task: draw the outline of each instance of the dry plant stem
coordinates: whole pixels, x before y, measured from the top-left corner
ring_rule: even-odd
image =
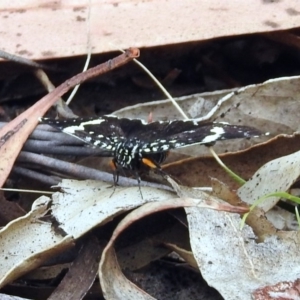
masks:
[[[120,55],[115,58],[108,61],[95,67],[91,68],[85,72],[80,74],[76,75],[70,79],[65,82],[66,86],[69,86],[68,90],[73,87],[89,79],[96,77],[109,71],[119,67],[127,63],[135,58],[139,56],[139,50],[136,48],[131,48],[127,50],[126,50],[124,54]]]
[[[77,117],[68,106],[67,106],[62,98],[59,98],[55,104],[53,105],[55,106],[58,113],[58,114],[67,118],[75,118]],[[41,69],[38,69],[34,71],[34,74],[37,78],[42,84],[48,92],[54,91],[55,87],[51,82],[45,72]]]
[[[27,163],[41,166],[46,167],[47,170],[52,170],[58,173],[65,174],[73,178],[85,179],[98,180],[102,180],[107,182],[114,183],[113,176],[112,174],[83,166],[68,162],[63,161],[56,159],[33,153],[22,151],[18,157],[18,161],[23,163]],[[137,186],[138,184],[138,180],[120,176],[119,177],[118,185],[123,186]],[[172,190],[171,188],[165,185],[158,184],[145,181],[142,181],[139,185],[142,186],[147,186],[167,190]],[[45,178],[41,176],[37,176],[35,179],[43,178]],[[26,171],[22,174],[26,177]],[[40,173],[34,172],[38,175]],[[42,180],[43,183],[47,181]]]
[[[55,155],[81,156],[103,156],[101,157],[108,156],[104,154],[106,153],[101,153],[101,149],[97,149],[93,148],[85,147],[83,145],[79,146],[73,146],[60,145],[55,142],[48,141],[28,140],[24,145],[22,149],[22,151]]]
[[[43,130],[35,129],[29,138],[30,140],[49,141],[53,141],[57,144],[66,145],[83,145],[84,143],[78,139],[73,137],[74,136],[66,135],[65,133],[57,131]]]
[[[83,143],[82,141],[66,134],[58,131],[52,127],[48,125],[41,124],[36,127],[36,128],[32,133],[29,138],[29,139],[33,139],[45,141],[46,140],[50,141],[54,141],[61,144],[68,145],[68,144],[73,145],[82,145]],[[4,122],[0,122],[0,128],[6,125],[8,123]]]
[[[91,56],[91,35],[90,28],[91,10],[91,0],[88,0],[88,6],[86,23],[87,27],[87,33],[86,31],[87,37],[87,56],[86,61],[84,66],[83,71],[86,71],[88,68],[90,62]],[[69,105],[77,92],[80,86],[81,85],[78,85],[74,87],[74,88],[66,102],[66,105]]]
[[[66,106],[68,106],[70,104],[78,90],[80,86],[81,85],[76,85],[70,95],[66,102]],[[91,53],[89,50],[89,53],[88,53],[85,65],[83,69],[83,71],[86,71],[90,62],[91,57]]]
[[[164,87],[150,71],[149,69],[136,59],[133,59],[133,61],[141,67],[150,77],[161,90],[172,103],[176,108],[181,115],[182,115],[184,119],[189,119],[182,109],[181,108],[169,93]],[[124,50],[120,49],[119,50],[124,53]]]
[[[169,93],[163,86],[149,70],[141,63],[136,59],[134,59],[134,62],[140,66],[151,78],[158,86],[161,90],[167,97],[172,103],[178,111],[183,117],[185,119],[189,119],[187,116],[181,108]]]
[[[28,168],[19,167],[15,166],[12,170],[13,173],[20,175],[24,177],[36,180],[50,186],[56,185],[61,181],[50,176],[45,175],[35,171],[27,169]]]
[[[47,125],[38,125],[24,145],[22,151],[37,153],[50,154],[55,154],[77,156],[106,156],[109,154],[100,149],[89,147],[85,147],[86,144],[79,140],[71,136],[61,132],[55,131],[54,128]],[[7,123],[0,123],[0,128]]]
[[[221,160],[215,152],[212,147],[209,147],[209,150],[210,152],[221,167],[235,180],[241,185],[243,185],[246,181],[240,177],[228,168]]]
[[[35,68],[46,69],[46,70],[59,71],[58,69],[53,67],[38,63],[20,56],[14,55],[6,52],[2,50],[0,50],[0,57],[9,61],[12,61],[18,64],[20,64]]]
[[[55,172],[59,172],[70,176],[74,178],[85,179],[89,178],[90,179],[102,180],[110,182],[114,182],[111,174],[82,166],[78,165],[74,163],[67,162],[60,160],[33,153],[22,151],[18,157],[17,161],[25,163],[35,164],[41,166],[46,167],[47,170],[54,170]]]
[[[43,191],[35,190],[19,189],[4,188],[0,188],[0,190],[5,191],[15,192],[26,193],[30,193],[47,194],[51,195],[55,192]]]

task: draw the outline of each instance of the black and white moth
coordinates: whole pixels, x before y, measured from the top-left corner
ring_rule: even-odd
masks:
[[[139,171],[143,165],[152,168],[159,168],[166,156],[166,152],[172,149],[198,144],[210,145],[219,140],[256,137],[262,134],[260,131],[251,127],[212,122],[206,123],[190,120],[156,121],[151,123],[147,123],[142,120],[138,119],[119,118],[112,115],[107,115],[97,118],[81,118],[62,120],[57,120],[45,118],[40,118],[40,122],[54,127],[65,133],[73,136],[94,147],[104,150],[109,156],[113,157],[113,163],[117,170],[121,168],[135,171]]]

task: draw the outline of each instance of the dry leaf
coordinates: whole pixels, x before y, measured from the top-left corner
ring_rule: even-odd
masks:
[[[88,2],[84,0],[56,2],[29,0],[20,2],[15,0],[13,1],[1,1],[0,8],[0,27],[6,29],[0,33],[1,47],[8,52],[26,56],[32,59],[43,59],[81,55],[87,53],[87,26],[91,36],[91,47],[94,53],[108,52],[133,46],[142,47],[149,47],[193,41],[210,39],[218,37],[283,30],[300,26],[298,15],[300,8],[298,0],[272,1],[252,1],[251,5],[244,1],[192,0],[187,3],[183,1],[139,1],[135,0],[125,1],[92,1]],[[90,4],[90,17],[87,9]],[[46,23],[45,20],[52,20]]]
[[[58,192],[53,194],[52,201],[46,197],[41,197],[34,202],[32,209],[29,213],[24,216],[14,220],[8,224],[0,231],[2,255],[8,258],[1,261],[0,270],[0,286],[3,286],[40,265],[44,262],[51,256],[63,251],[68,247],[73,246],[73,238],[77,239],[93,228],[101,224],[104,224],[117,215],[141,205],[149,201],[160,201],[173,196],[173,193],[167,191],[144,187],[142,188],[143,198],[141,198],[141,192],[138,187],[124,188],[118,187],[112,188],[109,184],[98,181],[80,181],[64,180],[59,186],[63,193]],[[40,220],[49,212],[51,208],[51,218],[47,221]]]
[[[73,239],[69,236],[62,236],[54,232],[50,223],[38,220],[47,213],[50,200],[49,198],[43,196],[34,202],[32,209],[28,214],[11,222],[1,229],[0,234],[2,257],[3,258],[0,262],[0,285],[1,287],[35,268],[52,256],[59,252],[61,252],[72,245]]]
[[[226,300],[245,299],[243,300],[252,299],[251,295],[256,289],[283,281],[293,281],[300,277],[300,267],[298,263],[300,258],[298,249],[300,235],[299,232],[294,232],[288,236],[282,235],[280,239],[276,237],[269,237],[262,243],[256,243],[254,234],[251,228],[247,225],[240,231],[241,220],[238,215],[221,212],[216,212],[212,210],[204,210],[197,208],[186,208],[188,218],[192,250],[199,267],[202,275],[209,285],[217,289]]]
[[[135,221],[152,213],[167,209],[188,206],[197,206],[199,210],[204,208],[217,209],[235,209],[233,207],[225,203],[225,204],[220,203],[211,197],[203,194],[203,198],[196,199],[190,198],[177,198],[156,202],[148,203],[138,208],[127,215],[118,225],[114,231],[110,240],[103,252],[100,263],[99,270],[99,275],[102,289],[104,294],[109,299],[120,299],[119,296],[122,291],[126,292],[126,294],[122,294],[123,299],[129,299],[130,296],[135,290],[138,295],[141,293],[140,289],[127,280],[122,273],[118,263],[117,264],[113,246],[116,239],[120,234],[123,231]],[[115,272],[112,277],[110,273],[112,268]],[[188,193],[185,191],[179,190],[183,194]]]
[[[194,268],[197,269],[199,268],[192,252],[193,251],[188,251],[185,249],[178,247],[177,245],[166,243],[165,246],[169,248],[173,251],[180,255],[186,262],[187,263]]]
[[[107,299],[118,299],[131,300],[134,298],[144,300],[151,300],[155,299],[132,283],[125,277],[121,270],[117,260],[115,252],[113,247],[106,249],[105,258],[100,261],[102,261],[101,266],[99,270],[99,275],[104,298]]]
[[[299,163],[300,165],[300,152],[295,152],[295,153],[285,156],[279,158],[271,161],[267,163],[263,166],[253,175],[251,179],[246,182],[243,186],[239,188],[238,193],[239,197],[245,202],[249,204],[253,204],[256,200],[268,194],[277,192],[282,191],[284,192],[288,190],[291,185],[296,181],[300,174]],[[269,211],[279,201],[280,197],[271,197],[266,199],[261,203],[259,205],[265,212]]]

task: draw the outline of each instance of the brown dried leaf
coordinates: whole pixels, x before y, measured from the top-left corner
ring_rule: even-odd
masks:
[[[98,262],[100,258],[101,252],[101,248],[97,239],[95,236],[91,236],[86,239],[83,245],[81,250],[79,251],[78,256],[71,265],[68,272],[55,290],[48,299],[50,300],[63,299],[82,299],[86,294],[89,290],[93,283],[96,277],[98,270]]]
[[[298,0],[280,1],[253,1],[250,6],[248,2],[240,1],[223,1],[215,0],[207,1],[191,0],[187,3],[183,1],[140,1],[136,0],[124,1],[96,1],[86,2],[85,0],[56,2],[29,0],[20,2],[16,0],[12,1],[0,1],[0,27],[5,28],[0,35],[1,47],[8,52],[26,56],[32,59],[45,59],[86,54],[87,50],[87,22],[89,22],[91,41],[91,47],[94,53],[109,52],[135,45],[139,47],[147,47],[201,40],[206,40],[219,37],[260,32],[266,32],[283,30],[300,26],[299,16],[300,6]],[[87,3],[91,3],[91,14],[88,20],[88,14]]]
[[[4,226],[5,225],[9,222],[13,220],[26,214],[26,210],[25,212],[17,203],[9,201],[6,200],[3,194],[3,192],[0,192],[0,208],[1,206],[0,215],[0,226]]]

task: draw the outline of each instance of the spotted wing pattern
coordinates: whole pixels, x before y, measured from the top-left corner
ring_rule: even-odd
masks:
[[[159,121],[147,123],[139,119],[118,118],[112,115],[107,115],[99,118],[81,118],[62,120],[57,120],[41,118],[40,122],[48,124],[93,146],[109,152],[114,159],[115,164],[125,168],[134,169],[138,169],[141,161],[145,158],[150,158],[159,153],[163,153],[171,149],[183,147],[196,144],[212,144],[218,140],[241,138],[248,138],[261,135],[261,132],[251,127],[234,125],[230,125],[226,123],[200,123],[192,120]]]

